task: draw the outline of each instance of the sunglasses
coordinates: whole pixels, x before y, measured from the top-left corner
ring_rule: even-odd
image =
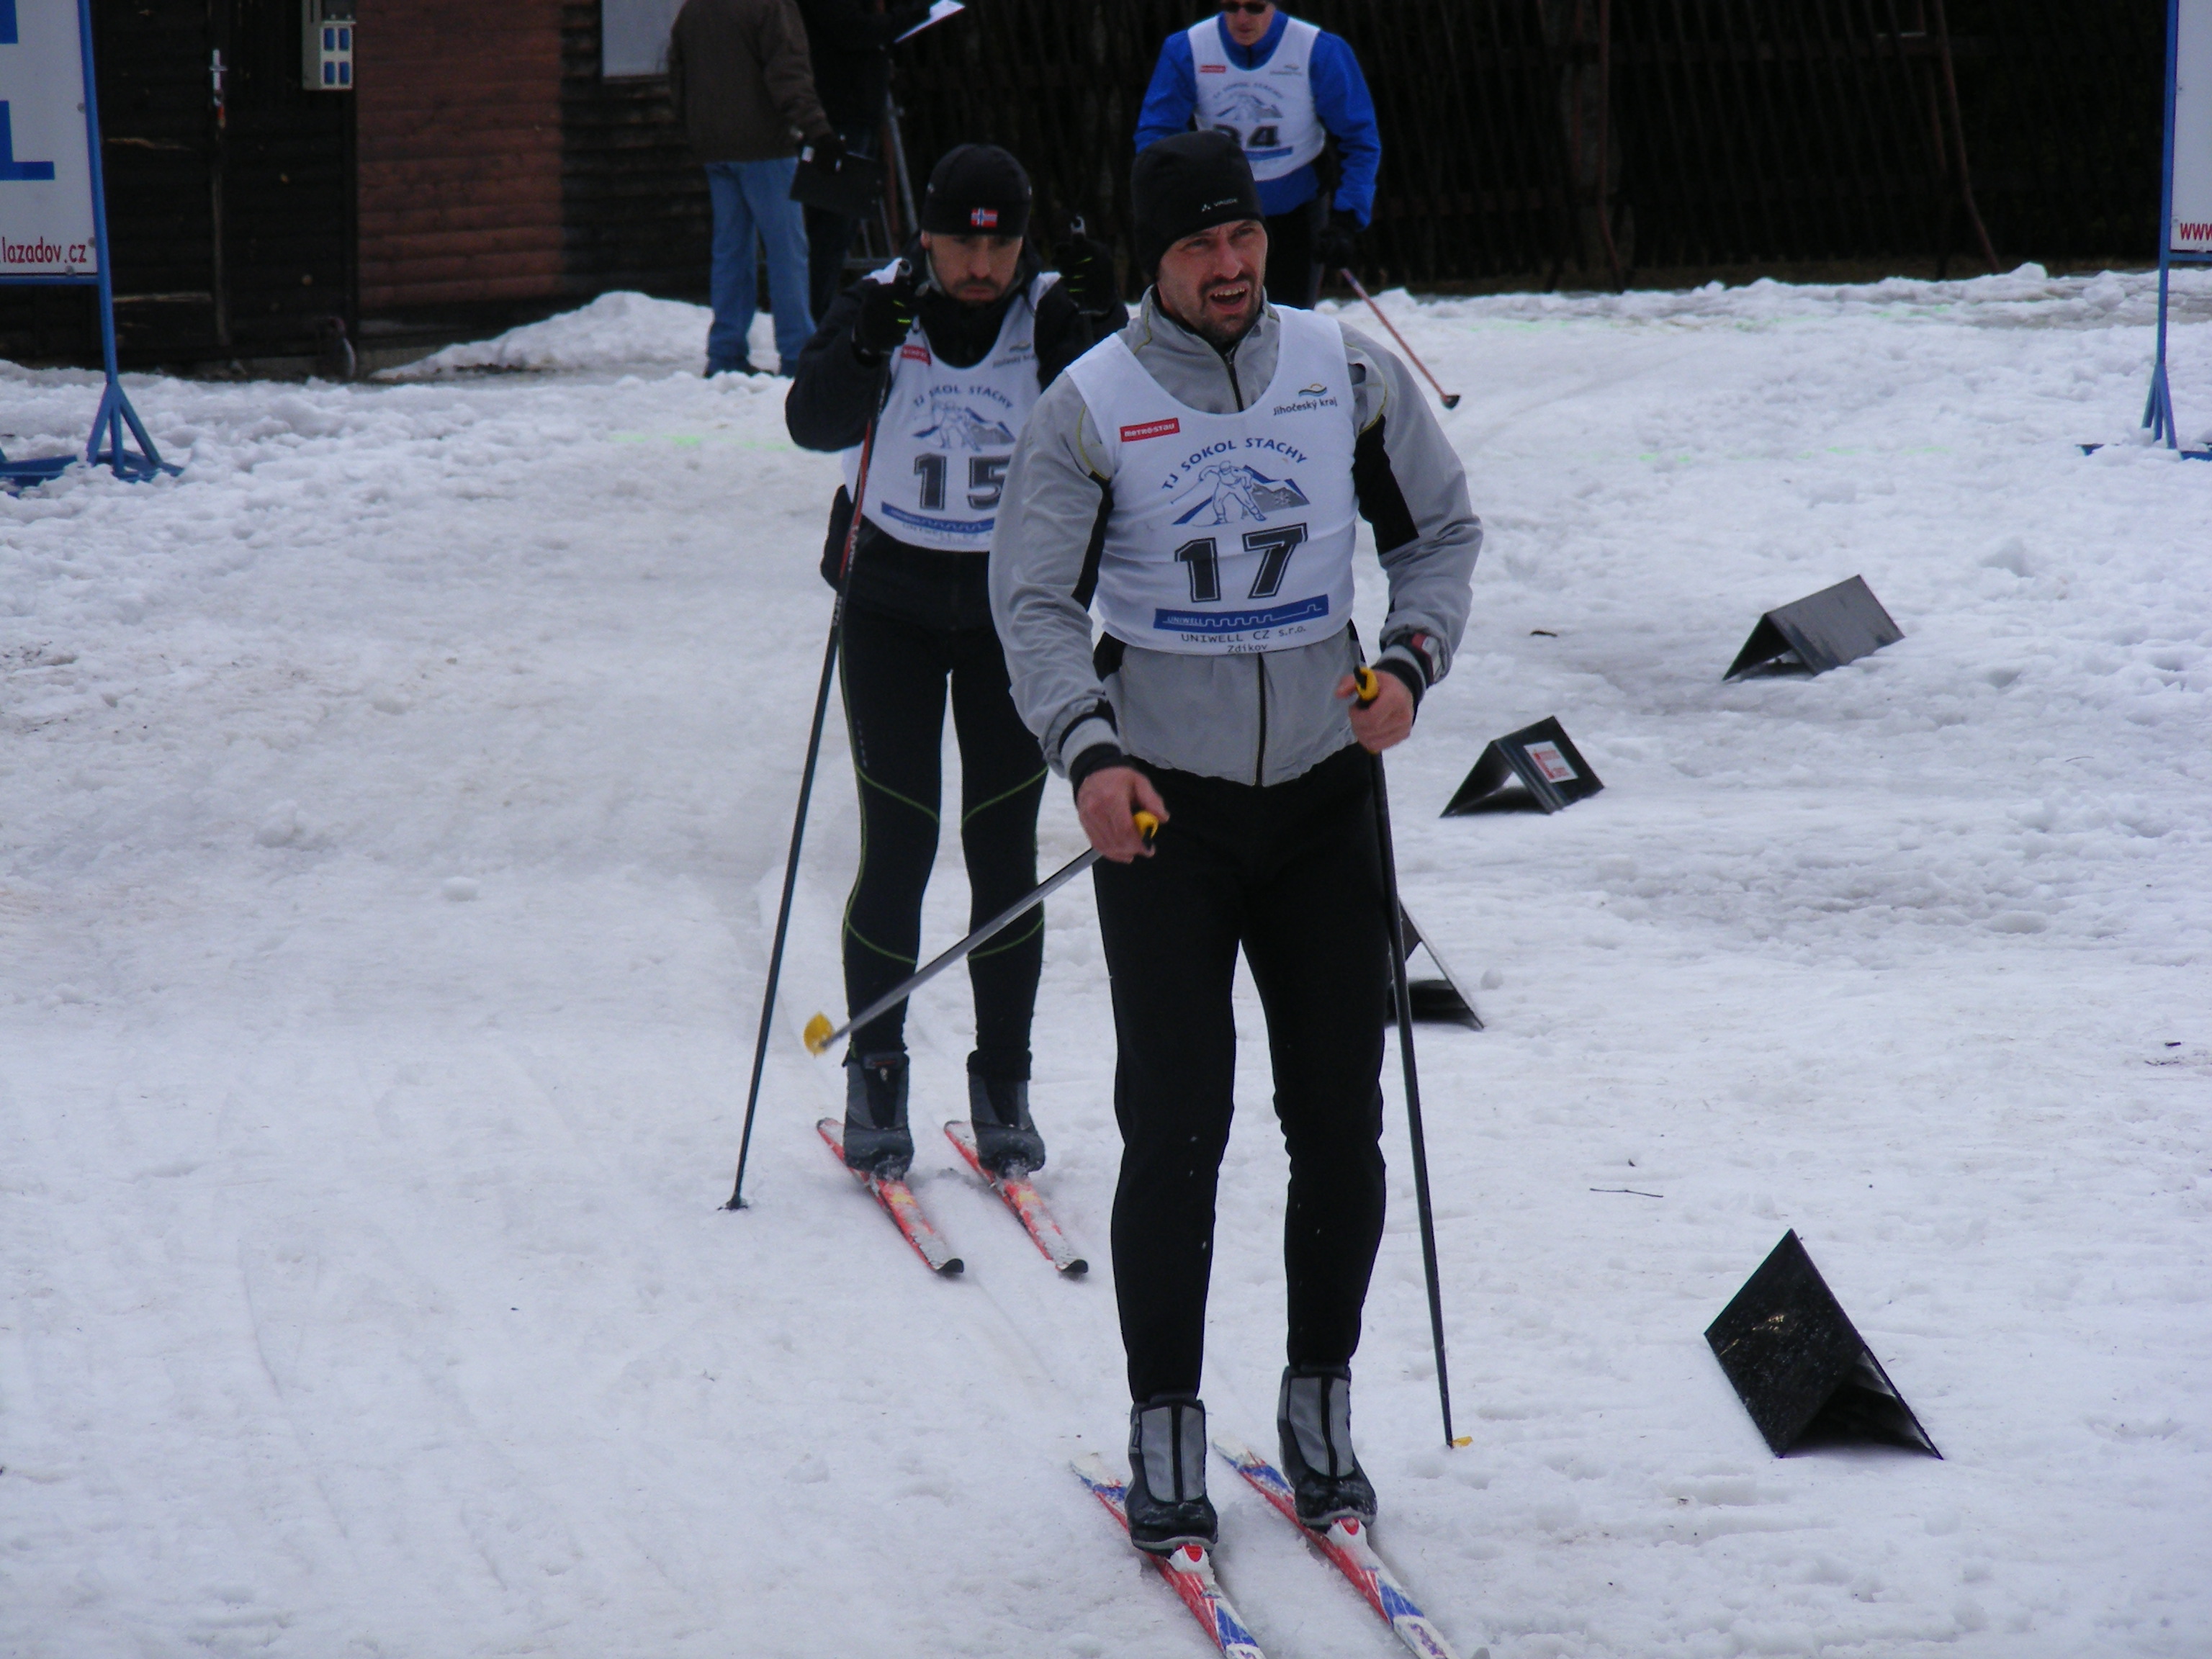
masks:
[[[1224,14],[1243,13],[1255,16],[1261,15],[1272,9],[1275,0],[1222,0],[1218,9]]]

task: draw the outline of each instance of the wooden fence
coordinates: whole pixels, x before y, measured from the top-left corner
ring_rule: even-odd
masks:
[[[1377,106],[1386,156],[1369,253],[1379,277],[1419,283],[1623,281],[1649,273],[1850,261],[1981,261],[1986,243],[1999,262],[2148,259],[2154,252],[2164,7],[2155,0],[1309,0],[1297,12],[1348,40],[1362,62]],[[1116,234],[1126,226],[1130,134],[1162,39],[1200,13],[1175,0],[989,0],[915,42],[898,83],[917,160],[963,139],[990,139],[1017,151],[1036,174],[1048,215],[1079,212]]]

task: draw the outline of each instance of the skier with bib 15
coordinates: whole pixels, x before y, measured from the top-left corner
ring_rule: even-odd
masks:
[[[1350,1442],[1349,1370],[1384,1213],[1380,1077],[1389,960],[1370,757],[1406,738],[1424,692],[1445,672],[1467,619],[1480,533],[1461,465],[1404,364],[1334,319],[1264,301],[1268,239],[1250,169],[1233,137],[1210,131],[1164,138],[1138,157],[1131,179],[1138,254],[1155,280],[1130,325],[1079,359],[1038,402],[1015,453],[993,539],[990,594],[1019,710],[1053,767],[1069,777],[1089,839],[1118,1039],[1114,1106],[1125,1144],[1110,1230],[1117,1299],[1133,1401],[1127,1515],[1133,1541],[1156,1553],[1214,1538],[1200,1383],[1217,1178],[1229,1131],[1236,1042],[1230,995],[1240,948],[1262,1001],[1290,1176],[1285,1235],[1289,1340],[1278,1408],[1281,1451],[1302,1521],[1373,1516],[1376,1500]],[[1371,703],[1355,703],[1360,646],[1351,629],[1355,513],[1370,523],[1389,587]],[[1149,846],[1131,823],[1139,807],[1164,822]],[[1231,456],[1246,475],[1224,489]]]
[[[988,606],[985,566],[1007,462],[1038,393],[1071,362],[1126,319],[1108,249],[1079,236],[1063,240],[1061,272],[1044,272],[1027,240],[1031,187],[1018,160],[996,146],[965,144],[947,152],[933,172],[908,258],[854,284],[836,300],[800,356],[786,408],[788,432],[802,448],[844,452],[846,481],[832,504],[823,568],[833,587],[839,582],[864,436],[878,422],[842,615],[842,683],[861,811],[861,861],[844,917],[842,950],[848,1007],[859,1009],[910,973],[918,957],[922,898],[938,844],[942,729],[948,686],[962,762],[961,834],[975,921],[996,913],[1036,883],[1036,820],[1046,771],[1035,741],[1015,713]],[[980,1161],[998,1175],[1042,1167],[1046,1149],[1029,1109],[1030,1030],[1043,948],[1042,910],[969,958],[976,1043],[968,1062],[969,1103]],[[913,1158],[903,1002],[855,1032],[848,1055],[844,1158],[854,1170],[895,1179]]]

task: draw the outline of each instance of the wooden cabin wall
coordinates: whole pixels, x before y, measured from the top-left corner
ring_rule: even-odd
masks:
[[[552,300],[564,292],[562,127],[562,0],[511,0],[500,6],[457,4],[452,0],[377,0],[363,8],[356,73],[361,309],[365,315],[420,313],[461,305]]]

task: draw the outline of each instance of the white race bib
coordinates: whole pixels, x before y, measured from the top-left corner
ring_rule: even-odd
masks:
[[[1357,416],[1341,329],[1334,319],[1293,308],[1279,308],[1279,351],[1273,381],[1243,412],[1215,416],[1172,399],[1115,335],[1091,350],[1069,369],[1107,448],[1113,495],[1099,566],[1095,604],[1108,631],[1131,646],[1184,654],[1252,653],[1299,647],[1338,634],[1351,620],[1356,499],[1352,477]]]
[[[1259,70],[1248,70],[1232,63],[1224,47],[1218,17],[1209,17],[1188,30],[1195,73],[1197,125],[1232,134],[1243,148],[1255,180],[1264,181],[1286,176],[1316,158],[1324,146],[1326,132],[1316,114],[1310,76],[1312,49],[1320,32],[1316,25],[1290,17],[1270,61]]]
[[[954,368],[935,359],[919,319],[896,353],[890,396],[879,421],[862,512],[882,532],[913,545],[987,554],[1006,473],[1018,437],[1040,394],[1035,343],[1036,306],[1057,275],[1045,272],[1008,307],[996,343],[982,359],[969,368]],[[842,452],[848,492],[856,483],[860,450]]]

